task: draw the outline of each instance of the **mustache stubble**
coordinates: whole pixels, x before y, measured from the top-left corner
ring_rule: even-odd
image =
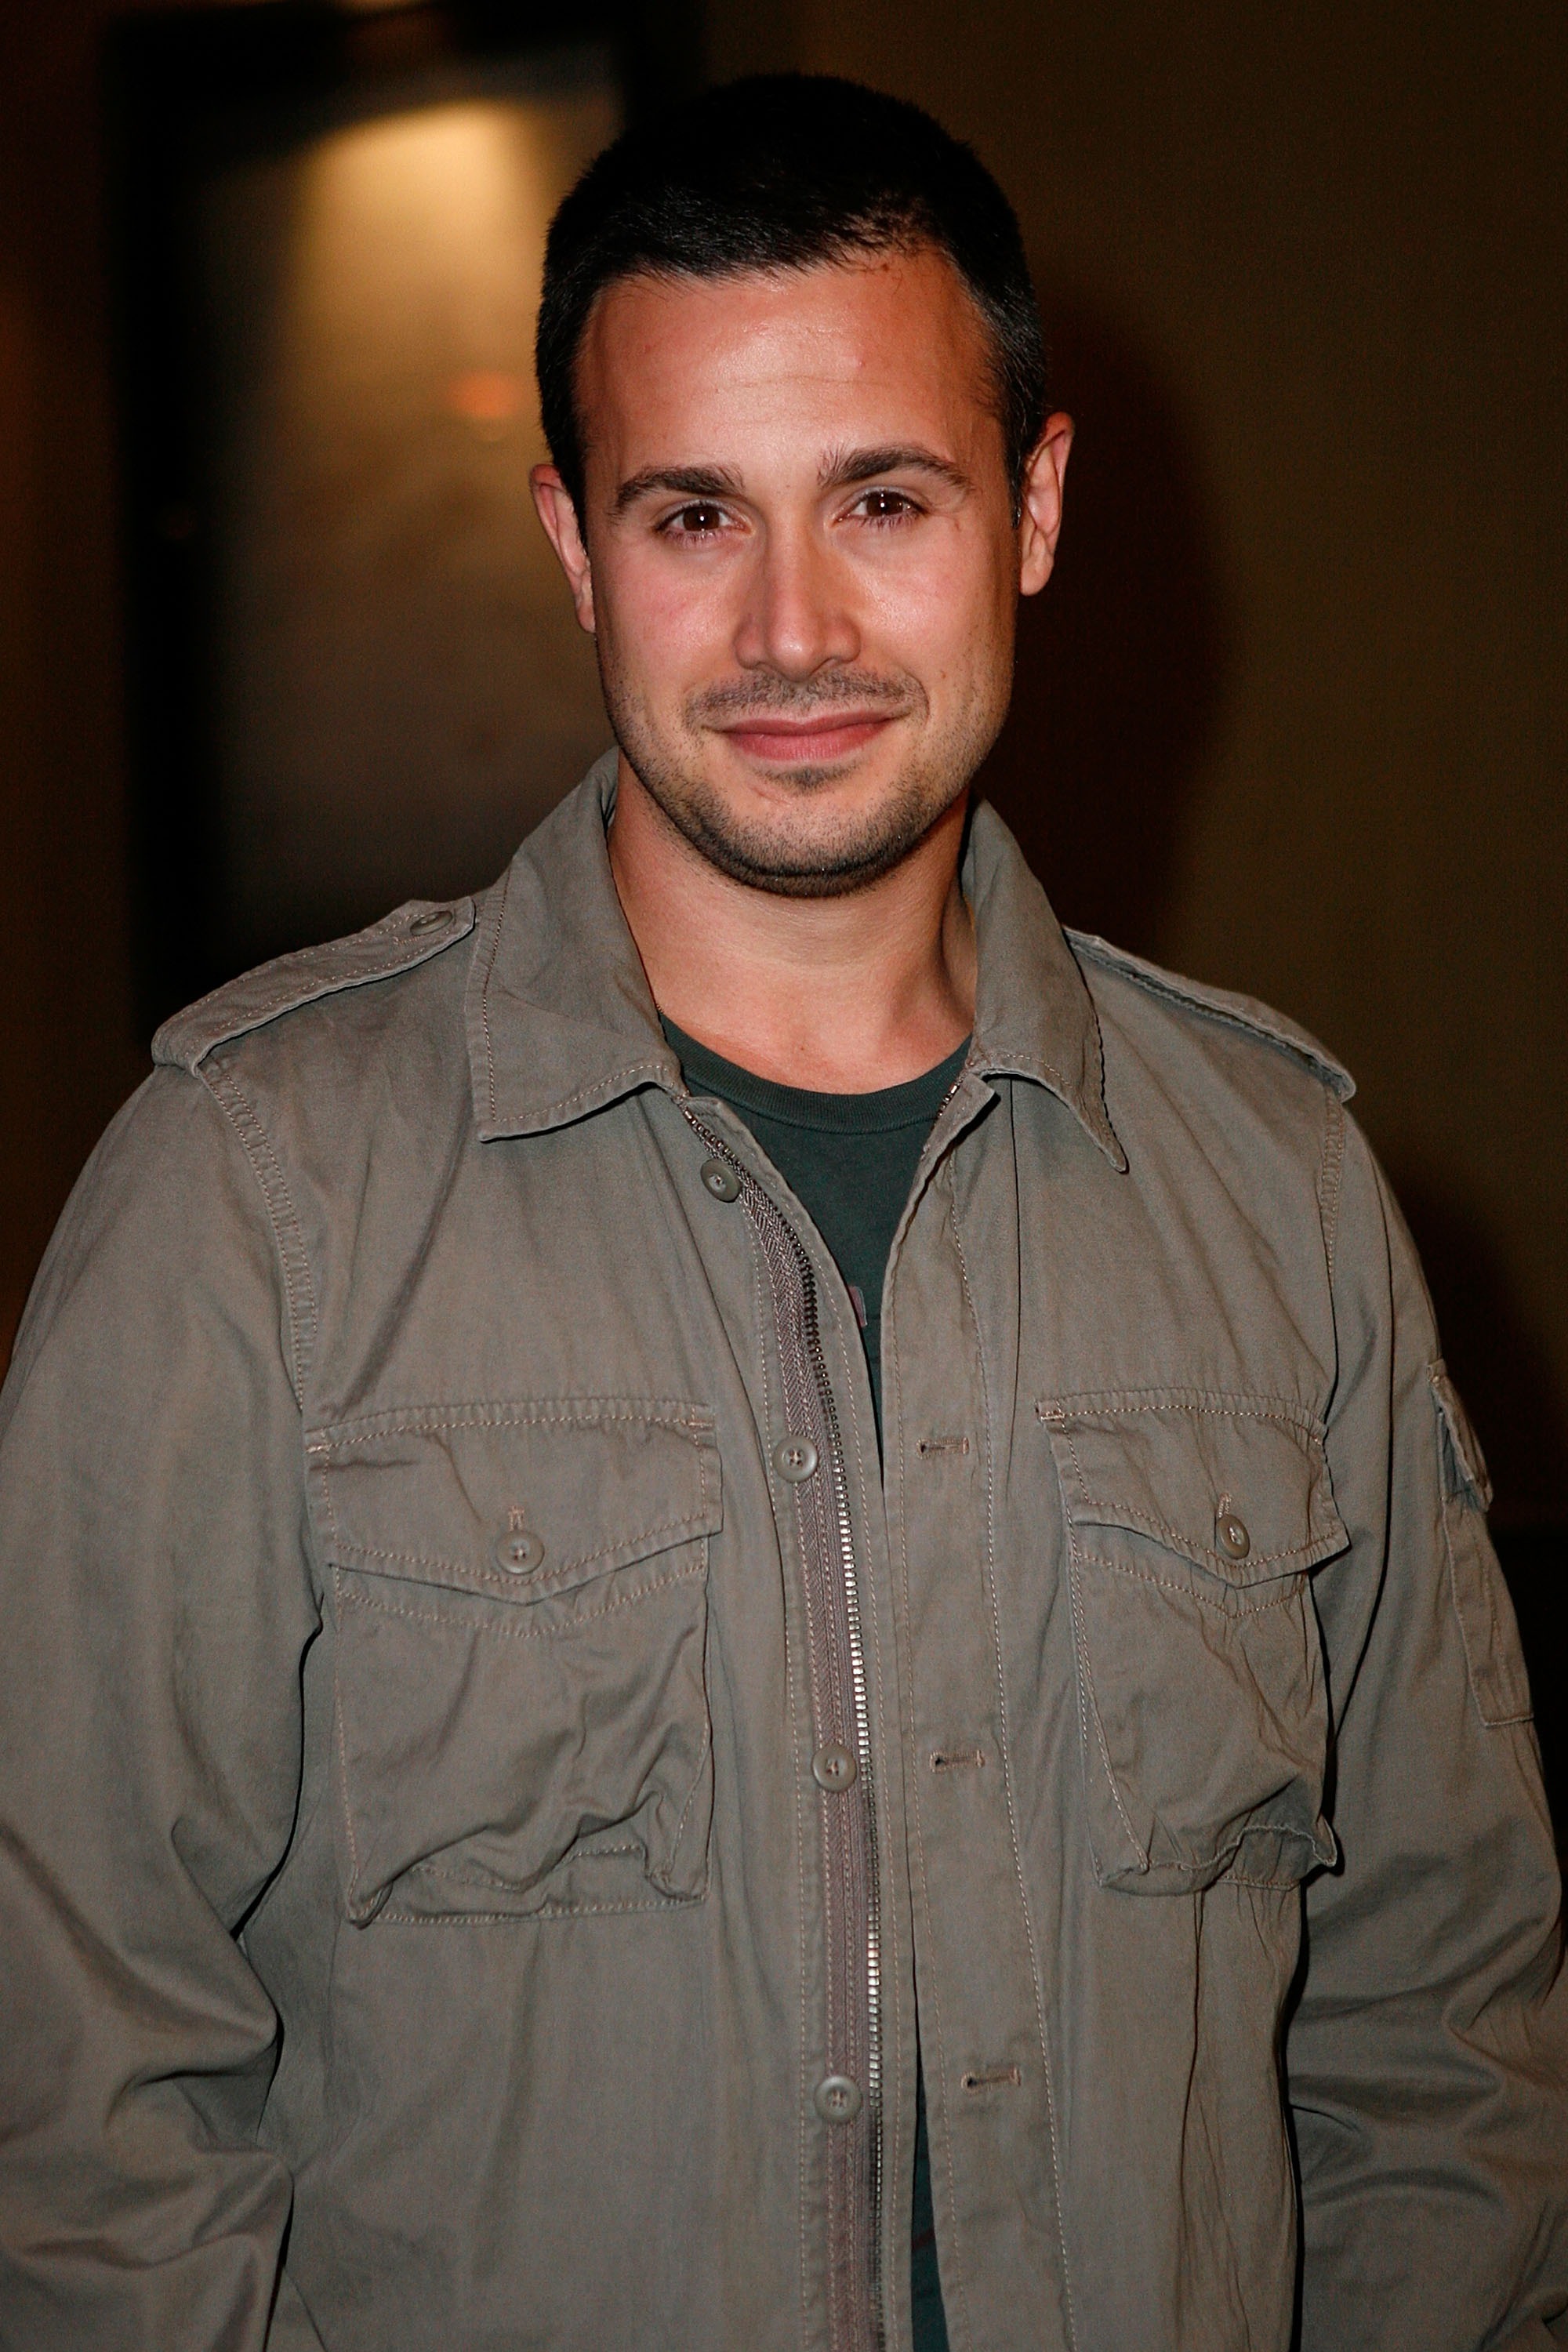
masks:
[[[695,731],[737,719],[770,717],[787,718],[811,716],[837,708],[879,710],[889,717],[926,716],[927,698],[918,680],[847,667],[821,671],[804,678],[792,678],[776,670],[758,669],[738,679],[717,682],[689,696],[681,709],[686,724]]]

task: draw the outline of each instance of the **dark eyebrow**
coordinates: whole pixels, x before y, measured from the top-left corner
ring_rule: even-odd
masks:
[[[646,468],[621,483],[615,499],[612,511],[618,516],[646,496],[655,492],[675,493],[695,499],[718,499],[740,494],[740,478],[727,468],[702,467]]]
[[[971,489],[971,480],[957,465],[921,445],[900,445],[851,450],[827,458],[819,475],[819,486],[826,490],[853,486],[889,473],[914,471],[931,476],[962,493]]]

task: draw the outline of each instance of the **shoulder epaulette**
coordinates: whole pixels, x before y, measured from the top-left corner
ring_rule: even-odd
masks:
[[[1066,935],[1076,956],[1123,975],[1152,993],[1249,1032],[1302,1062],[1343,1102],[1355,1093],[1355,1080],[1311,1034],[1256,999],[1184,978],[1094,936],[1068,930]]]
[[[154,1062],[182,1066],[194,1074],[208,1052],[314,1000],[414,968],[444,951],[474,929],[475,903],[467,898],[449,903],[412,900],[354,935],[279,956],[216,989],[164,1023],[152,1041]]]

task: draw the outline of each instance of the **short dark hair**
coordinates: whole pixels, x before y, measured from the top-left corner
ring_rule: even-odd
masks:
[[[991,338],[995,393],[1016,511],[1026,466],[1047,418],[1046,358],[1040,319],[1016,217],[1002,190],[973,152],[917,107],[840,78],[784,75],[750,78],[714,89],[626,132],[594,161],[559,207],[549,232],[535,345],[542,418],[552,458],[581,516],[584,459],[574,394],[577,352],[596,298],[614,282],[636,276],[710,278],[848,261],[862,254],[933,247],[948,257],[977,306]]]

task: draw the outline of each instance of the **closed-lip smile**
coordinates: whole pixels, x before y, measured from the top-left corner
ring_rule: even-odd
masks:
[[[862,748],[900,713],[887,710],[826,711],[797,719],[764,716],[749,717],[720,730],[738,751],[752,758],[782,762],[819,761],[841,759]]]

